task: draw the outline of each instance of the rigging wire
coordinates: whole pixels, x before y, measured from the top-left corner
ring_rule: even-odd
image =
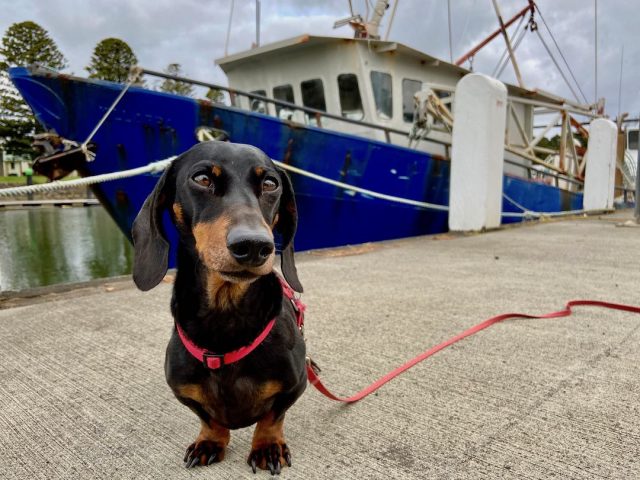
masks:
[[[466,20],[458,41],[458,45],[459,45],[463,42],[469,23],[471,16],[471,14],[475,8],[477,1],[478,0],[474,0],[472,5],[470,9],[468,10]]]
[[[550,28],[544,18],[541,11],[536,3],[536,9],[539,15],[542,20],[545,27],[554,43],[554,44],[560,55],[578,89],[580,92],[585,103],[589,103],[582,89],[566,59],[555,38]]]
[[[508,54],[508,50],[505,46],[505,48],[500,58],[498,63],[494,69],[493,74],[492,72],[492,77],[497,78],[496,74],[498,71],[503,69],[499,67],[503,64],[505,58]],[[520,19],[512,36],[512,38],[514,38],[519,35],[520,31],[520,29],[524,21],[524,17],[523,15]]]
[[[547,44],[538,30],[536,30],[536,34],[537,33],[540,40],[550,57],[556,67],[576,100],[576,101],[580,102],[578,96],[569,82],[567,78],[552,53]]]
[[[525,36],[527,29],[526,31],[526,28],[521,31],[519,36],[514,44],[513,48],[513,52],[515,53]],[[495,76],[495,78],[499,78],[502,74],[509,62],[509,57],[505,57],[503,62],[500,68]]]

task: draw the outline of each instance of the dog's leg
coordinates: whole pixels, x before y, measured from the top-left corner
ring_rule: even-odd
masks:
[[[186,468],[191,468],[198,465],[208,465],[222,461],[224,458],[226,448],[230,440],[230,430],[216,423],[197,400],[198,395],[193,395],[202,391],[199,386],[180,387],[181,395],[177,395],[178,400],[190,408],[201,419],[201,429],[199,434],[195,441],[188,447],[185,453],[184,460]],[[185,394],[189,394],[188,398]]]
[[[184,459],[186,469],[199,465],[210,465],[222,461],[225,455],[225,451],[230,439],[230,431],[212,421],[208,423],[202,421],[200,433],[194,442],[187,448]]]
[[[284,411],[279,415],[271,411],[258,421],[254,434],[252,444],[252,449],[247,461],[255,473],[257,467],[270,470],[271,474],[279,474],[282,466],[286,465],[291,466],[291,455],[288,447],[285,442],[283,433],[284,415]]]

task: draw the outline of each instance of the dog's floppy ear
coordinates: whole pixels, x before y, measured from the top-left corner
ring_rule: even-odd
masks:
[[[291,182],[286,172],[280,168],[277,169],[281,178],[282,190],[278,212],[279,218],[275,228],[281,233],[282,237],[281,270],[286,280],[293,289],[298,292],[303,292],[303,288],[298,277],[294,259],[294,251],[293,240],[296,232],[298,219],[297,210],[294,194]]]
[[[169,244],[162,223],[163,213],[171,202],[174,195],[173,176],[173,167],[169,166],[157,183],[154,189],[147,198],[133,223],[132,233],[134,248],[133,281],[141,291],[147,291],[159,284],[165,275],[168,267]]]

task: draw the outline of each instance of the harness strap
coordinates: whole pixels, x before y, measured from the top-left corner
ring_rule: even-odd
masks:
[[[175,323],[176,329],[181,340],[184,346],[190,354],[198,360],[207,368],[213,370],[221,368],[224,365],[236,362],[247,356],[261,344],[269,334],[275,325],[276,318],[273,318],[251,344],[233,351],[222,354],[216,354],[198,346],[191,340],[188,337],[177,321]],[[299,299],[295,298],[295,293],[283,278],[278,275],[278,279],[282,287],[283,293],[291,302],[296,314],[296,323],[301,332],[303,328],[305,306]]]
[[[236,362],[247,356],[261,344],[271,331],[275,324],[276,318],[271,320],[260,334],[251,344],[233,351],[222,354],[217,354],[209,351],[198,346],[190,340],[177,322],[175,323],[177,331],[182,342],[189,353],[202,363],[207,368],[213,370],[220,368],[224,365]]]
[[[362,399],[405,371],[447,347],[463,339],[504,320],[512,318],[529,319],[545,319],[565,317],[572,315],[572,307],[579,306],[591,306],[624,311],[640,314],[640,307],[593,300],[574,300],[568,302],[563,310],[540,315],[534,315],[518,313],[508,313],[492,317],[431,348],[385,375],[353,396],[344,398],[334,395],[322,384],[312,363],[308,360],[307,367],[308,378],[311,384],[324,395],[330,399],[346,403],[353,403]]]

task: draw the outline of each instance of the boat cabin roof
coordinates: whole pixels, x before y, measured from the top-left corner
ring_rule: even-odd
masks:
[[[347,44],[366,44],[368,49],[379,54],[393,55],[408,60],[415,59],[423,65],[430,67],[436,67],[440,70],[461,78],[472,71],[417,50],[398,42],[325,36],[316,36],[305,34],[299,36],[272,43],[217,59],[215,61],[227,74],[242,67],[252,65],[258,59],[265,60],[271,57],[281,57],[282,55],[302,52],[305,49],[322,47],[331,48]],[[530,90],[514,85],[505,83],[510,95],[558,105],[569,102],[563,98],[539,89]]]

